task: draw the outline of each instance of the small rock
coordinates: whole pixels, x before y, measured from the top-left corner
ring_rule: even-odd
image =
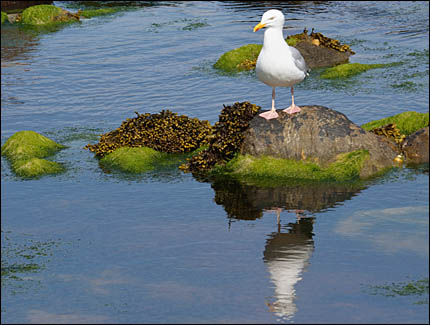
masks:
[[[421,129],[410,135],[404,140],[402,148],[406,158],[407,163],[429,163],[429,126]]]

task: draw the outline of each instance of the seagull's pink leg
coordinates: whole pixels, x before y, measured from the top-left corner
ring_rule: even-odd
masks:
[[[293,114],[294,113],[299,112],[301,111],[300,107],[295,105],[294,102],[294,94],[293,85],[291,88],[292,99],[292,103],[291,106],[286,109],[283,110],[283,112],[285,112],[289,114]]]
[[[271,119],[276,118],[279,116],[277,112],[276,113],[275,104],[275,87],[272,87],[272,106],[271,110],[263,113],[259,114],[259,116],[264,118],[268,120]]]

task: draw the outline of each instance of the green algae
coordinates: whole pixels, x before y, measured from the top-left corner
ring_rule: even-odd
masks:
[[[164,168],[177,168],[180,164],[185,162],[186,157],[190,157],[190,153],[186,154],[177,154],[161,152],[147,147],[121,147],[106,155],[100,159],[100,163],[103,168],[119,170],[128,173],[143,173]]]
[[[57,174],[62,172],[65,170],[63,166],[56,162],[38,158],[32,158],[30,159],[14,161],[12,164],[12,168],[17,175],[26,178],[31,178],[47,174]]]
[[[10,137],[1,148],[1,154],[8,158],[11,163],[12,169],[18,176],[25,177],[35,177],[47,174],[56,174],[64,171],[64,167],[61,164],[43,159],[54,154],[65,147],[46,137],[33,131],[19,131]]]
[[[118,9],[120,8],[101,8],[99,9],[89,10],[85,10],[79,11],[79,15],[85,18],[91,18],[93,17],[107,15],[112,14],[120,10]]]
[[[195,29],[208,26],[207,22],[205,20],[204,22],[200,22],[190,23],[183,27],[182,30],[189,30],[187,31],[195,30]]]
[[[376,128],[382,127],[388,124],[395,124],[402,134],[408,136],[416,131],[429,125],[429,113],[420,113],[413,111],[408,111],[396,115],[366,123],[360,126],[365,130],[370,131]]]
[[[401,64],[399,61],[394,63],[382,64],[372,64],[350,63],[342,64],[327,69],[319,76],[324,79],[347,78],[361,73],[370,70],[370,69],[383,68],[389,67]]]
[[[394,282],[387,284],[381,285],[369,286],[370,290],[369,294],[374,295],[381,295],[386,297],[409,296],[421,296],[425,295],[428,297],[425,299],[414,302],[414,304],[429,304],[428,296],[429,292],[429,278],[424,278],[419,280],[414,280],[407,282]]]
[[[41,25],[46,24],[53,23],[55,18],[56,17],[62,14],[63,10],[61,8],[51,5],[35,5],[37,6],[32,6],[25,9],[22,13],[21,19],[21,23],[31,25]]]
[[[4,22],[8,22],[8,17],[7,13],[6,13],[2,11],[1,14],[1,24],[6,23]]]
[[[329,181],[342,182],[346,182],[360,179],[360,171],[369,154],[367,150],[359,150],[338,155],[337,160],[325,168],[313,162],[298,161],[267,156],[256,157],[249,155],[238,155],[223,166],[219,164],[209,173],[213,176],[218,176],[229,177],[250,185],[265,186],[277,186],[294,182],[325,182]]]
[[[247,60],[252,61],[256,61],[260,52],[262,48],[262,45],[254,44],[248,44],[235,49],[234,49],[223,54],[217,61],[214,65],[214,68],[222,70],[226,72],[238,72],[248,70],[247,68],[243,67],[242,63]]]
[[[286,40],[286,41],[289,46],[294,46],[299,42],[303,40],[304,39],[298,36],[299,35],[300,35],[299,33],[298,35],[292,35],[287,37]]]
[[[254,69],[260,52],[263,46],[259,44],[248,44],[229,51],[223,54],[212,67],[222,70],[226,72],[233,73]],[[297,37],[292,36],[285,40],[289,46],[293,46],[297,44],[301,39]]]
[[[51,155],[66,147],[36,132],[28,130],[17,132],[10,137],[1,148],[1,154],[13,161],[24,160],[32,158],[44,158]]]

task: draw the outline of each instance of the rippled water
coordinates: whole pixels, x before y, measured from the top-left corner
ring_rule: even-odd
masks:
[[[294,187],[260,188],[222,181],[206,182],[174,170],[135,176],[103,172],[91,152],[81,149],[86,144],[96,142],[98,134],[114,129],[136,112],[156,113],[166,109],[215,123],[223,106],[246,100],[266,108],[270,107],[271,91],[250,72],[234,76],[219,73],[211,67],[222,53],[245,44],[262,42],[264,34],[251,32],[264,11],[270,8],[282,8],[286,16],[284,35],[299,33],[306,27],[350,44],[356,53],[349,61],[364,63],[403,62],[390,68],[372,70],[342,82],[319,79],[320,70],[316,70],[296,88],[295,97],[299,105],[323,105],[342,112],[357,124],[411,110],[427,113],[429,103],[428,62],[429,2],[310,2],[284,3],[227,1],[223,2],[143,2],[113,15],[86,20],[51,32],[36,32],[2,25],[1,76],[1,142],[19,130],[34,130],[68,146],[53,158],[67,166],[66,174],[25,181],[13,175],[7,162],[1,160],[2,184],[2,323],[211,323],[273,323],[277,322],[318,323],[428,323],[428,234],[429,194],[428,165],[394,170],[384,177],[356,186],[327,185]],[[388,285],[413,283],[427,278],[427,293],[389,296]],[[287,107],[290,103],[289,89],[278,89],[277,104]],[[71,2],[55,2],[60,6],[76,10]]]

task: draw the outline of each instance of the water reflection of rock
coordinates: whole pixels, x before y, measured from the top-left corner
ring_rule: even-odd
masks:
[[[296,293],[295,285],[302,279],[301,275],[305,271],[314,250],[313,231],[314,217],[304,217],[308,212],[313,213],[332,208],[342,202],[350,199],[366,187],[361,184],[332,184],[326,183],[283,186],[270,188],[245,185],[233,180],[223,181],[212,181],[212,187],[215,192],[215,202],[223,206],[230,220],[232,219],[253,220],[262,217],[264,211],[275,211],[277,215],[277,230],[269,235],[266,240],[263,260],[267,267],[271,280],[274,285],[274,297],[265,302],[269,310],[279,317],[285,320],[291,320],[297,309],[295,303]],[[292,210],[296,212],[296,222],[281,226],[280,215],[283,210]]]
[[[283,233],[280,227],[278,231],[271,234],[267,237],[264,253],[264,261],[269,271],[271,280],[275,287],[274,301],[266,303],[270,310],[275,313],[278,317],[289,319],[293,316],[297,309],[295,302],[295,286],[297,282],[301,280],[301,275],[305,270],[314,248],[313,233],[313,228],[314,218],[298,218],[296,223],[289,223],[286,227],[289,231]]]
[[[19,64],[13,61],[17,60],[24,60],[30,57],[29,53],[33,51],[38,44],[37,34],[27,29],[17,26],[2,26],[1,35],[1,55],[2,67],[6,67],[9,65]]]
[[[273,187],[260,187],[242,184],[235,181],[213,181],[212,186],[215,192],[215,196],[214,201],[218,204],[223,206],[229,218],[252,220],[262,217],[264,210],[275,208],[290,210],[300,209],[315,213],[335,206],[341,202],[350,199],[366,187],[359,184],[333,184],[325,183],[319,184],[297,185]]]

